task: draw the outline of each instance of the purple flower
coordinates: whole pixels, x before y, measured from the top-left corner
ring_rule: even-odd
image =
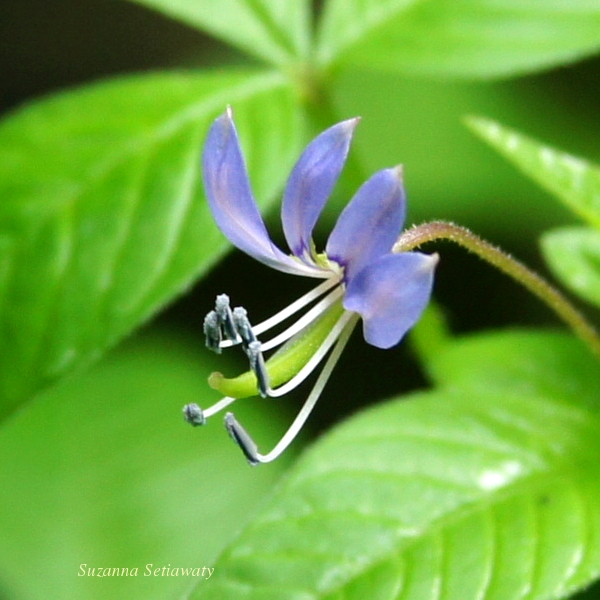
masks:
[[[323,254],[316,253],[312,239],[313,229],[337,181],[346,160],[357,119],[344,121],[324,131],[309,144],[292,170],[283,195],[282,212],[283,232],[292,254],[285,253],[271,241],[254,199],[231,110],[227,109],[210,127],[204,150],[203,167],[205,189],[215,221],[227,238],[238,248],[266,265],[287,273],[326,280],[322,284],[263,325],[252,328],[244,313],[242,321],[238,310],[237,326],[225,299],[221,297],[221,308],[210,314],[212,325],[206,325],[207,338],[214,337],[212,347],[217,350],[241,341],[249,357],[262,395],[279,395],[278,391],[296,385],[308,375],[301,372],[276,390],[270,389],[268,368],[262,361],[262,352],[274,347],[275,343],[260,344],[255,336],[321,297],[325,297],[282,336],[277,336],[277,344],[291,337],[300,338],[312,323],[328,311],[338,310],[331,332],[311,361],[318,363],[336,345],[305,407],[282,441],[270,455],[260,455],[250,437],[229,412],[226,418],[226,425],[231,435],[240,445],[251,463],[271,461],[293,438],[308,415],[318,396],[333,366],[359,317],[362,321],[365,341],[379,348],[389,348],[397,344],[420,317],[430,298],[437,257],[415,252],[394,253],[392,249],[402,230],[405,216],[406,204],[401,167],[380,170],[362,185],[341,214],[328,239]],[[228,397],[203,413],[198,422],[232,402],[233,398]],[[248,329],[254,333],[251,339],[235,333]],[[227,339],[221,343],[222,331]]]

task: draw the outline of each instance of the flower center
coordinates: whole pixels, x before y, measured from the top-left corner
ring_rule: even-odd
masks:
[[[344,267],[334,260],[330,259],[325,252],[319,253],[313,252],[313,259],[316,265],[321,268],[332,273],[332,276],[337,278],[339,281],[343,281],[344,271]]]
[[[234,378],[227,378],[217,372],[209,376],[209,384],[225,396],[210,408],[203,410],[195,404],[184,406],[184,414],[187,421],[194,425],[204,425],[207,418],[222,410],[240,398],[257,395],[273,397],[284,395],[302,383],[326,357],[330,354],[304,406],[282,439],[268,455],[261,455],[249,435],[229,412],[224,422],[231,436],[240,446],[251,464],[273,460],[288,446],[297,434],[313,408],[358,319],[358,315],[344,309],[342,302],[345,287],[341,280],[342,268],[323,254],[322,259],[332,274],[323,283],[256,327],[252,327],[244,309],[240,307],[230,310],[228,296],[218,296],[214,310],[207,315],[204,326],[207,346],[218,353],[224,348],[240,344],[249,358],[250,370]],[[263,344],[256,337],[281,323],[307,306],[315,303],[303,316],[286,329]],[[278,348],[268,361],[263,360],[263,352]]]
[[[295,379],[307,365],[311,367],[317,355],[317,363],[321,358],[317,353],[333,330],[344,312],[341,300],[331,295],[335,302],[295,335],[288,339],[273,355],[265,364],[266,378],[259,368],[250,370],[234,378],[227,378],[217,371],[209,376],[209,385],[223,394],[237,399],[255,395],[261,391],[260,381],[261,377],[269,382],[268,387],[262,395],[269,396],[279,396],[285,393],[280,391],[282,385],[294,381],[292,389],[301,383]],[[268,349],[273,346],[272,341],[262,344],[260,350]],[[252,363],[251,350],[249,356]]]

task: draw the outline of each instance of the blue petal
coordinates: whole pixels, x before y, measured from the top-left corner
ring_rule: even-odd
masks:
[[[320,214],[336,183],[346,160],[353,133],[359,119],[351,119],[337,124],[323,132],[309,144],[296,164],[288,180],[282,204],[282,220],[285,237],[293,254],[312,264],[311,249],[311,235]]]
[[[363,320],[363,329],[365,341],[379,348],[389,348],[397,344],[410,328],[415,325],[429,301],[432,292],[434,270],[438,260],[437,254],[431,256],[416,252],[409,252],[397,254],[388,254],[369,265],[348,281],[344,302],[344,308],[359,313]]]
[[[328,257],[345,267],[345,279],[349,280],[367,265],[381,256],[390,252],[402,229],[405,216],[406,204],[401,167],[379,171],[363,184],[341,214],[327,242],[326,253]]]
[[[203,155],[203,171],[204,185],[213,216],[218,226],[231,243],[252,257],[278,270],[290,273],[309,275],[315,275],[315,270],[285,254],[271,242],[252,193],[244,159],[230,109],[226,113],[215,120],[208,133]]]

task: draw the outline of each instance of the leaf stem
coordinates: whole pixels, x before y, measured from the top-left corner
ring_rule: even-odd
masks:
[[[400,252],[412,250],[428,242],[438,240],[446,240],[451,241],[467,249],[494,266],[518,282],[555,312],[591,350],[600,360],[600,337],[595,329],[565,296],[539,275],[517,260],[499,248],[491,244],[464,227],[449,222],[435,221],[414,227],[404,232],[393,247],[393,252]]]

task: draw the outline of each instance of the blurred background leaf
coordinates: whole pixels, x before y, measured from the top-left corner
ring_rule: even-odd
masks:
[[[218,418],[202,428],[192,428],[182,420],[181,409],[185,403],[196,402],[207,405],[218,399],[205,381],[216,362],[208,360],[208,351],[190,337],[173,332],[153,330],[138,335],[85,374],[71,378],[13,416],[0,431],[0,595],[5,598],[49,599],[163,599],[179,597],[195,583],[191,577],[144,577],[145,565],[180,567],[214,567],[217,554],[251,516],[291,461],[294,450],[272,465],[261,469],[250,469]],[[285,427],[281,412],[285,404],[248,401],[240,409],[241,418],[266,443],[274,442]],[[77,575],[83,563],[90,567],[138,567],[138,577],[86,577]]]
[[[126,78],[54,97],[14,113],[0,128],[0,249],[0,315],[4,324],[0,335],[1,415],[5,415],[52,381],[95,358],[189,286],[221,256],[226,244],[214,225],[200,185],[199,152],[208,123],[230,102],[234,102],[258,196],[263,202],[273,198],[300,145],[302,123],[299,110],[283,80],[278,75],[242,73],[223,74],[183,73]]]
[[[281,65],[297,62],[308,55],[310,48],[310,3],[306,0],[295,0],[291,3],[287,0],[221,0],[217,3],[211,0],[131,0],[141,5],[148,6],[182,22],[205,31],[266,62]]]
[[[516,329],[507,329],[493,334],[481,333],[450,339],[433,352],[420,353],[429,376],[435,385],[458,391],[469,391],[474,394],[491,390],[526,395],[531,394],[587,407],[595,412],[600,411],[600,402],[597,392],[600,387],[600,370],[589,350],[580,340],[565,333]]]
[[[542,248],[549,265],[563,283],[573,291],[589,302],[600,308],[600,234],[596,229],[581,227],[558,228],[545,234],[542,238]]]
[[[522,252],[532,252],[526,238],[568,218],[566,212],[544,201],[544,195],[534,186],[521,180],[491,152],[485,152],[459,123],[464,114],[479,112],[521,126],[559,146],[569,143],[574,152],[599,159],[596,97],[600,92],[598,59],[559,70],[500,82],[455,82],[418,73],[411,76],[390,72],[375,72],[367,63],[359,68],[355,62],[329,81],[327,93],[333,96],[334,108],[326,122],[362,114],[363,118],[354,147],[365,176],[376,169],[404,162],[410,202],[410,218],[414,220],[436,217],[456,220]],[[175,65],[236,65],[248,63],[249,57],[208,36],[133,3],[84,0],[71,4],[71,0],[51,8],[40,0],[28,0],[24,3],[5,5],[2,36],[7,51],[5,69],[10,81],[0,95],[13,104],[26,95],[38,94],[43,90],[120,72]],[[336,215],[338,207],[347,201],[347,195],[339,196],[336,204],[324,216],[324,224]],[[496,209],[511,213],[511,227],[505,227],[495,216]],[[354,189],[364,175],[353,179]]]
[[[557,150],[527,136],[513,129],[502,126],[500,123],[480,117],[471,117],[466,121],[472,130],[486,141],[528,176],[563,202],[571,210],[590,224],[600,228],[600,169],[585,160]]]
[[[563,369],[564,382],[545,370],[573,347],[569,336],[536,334],[526,346],[526,363],[520,367],[515,388],[505,384],[515,371],[515,335],[509,348],[507,337],[488,334],[473,343],[467,339],[438,360],[450,374],[449,364],[468,364],[478,381],[483,381],[491,365],[493,373],[487,387],[471,384],[464,366],[460,377],[447,377],[452,383],[434,392],[416,394],[366,410],[334,430],[304,455],[272,499],[216,564],[219,575],[211,587],[199,585],[190,598],[362,598],[424,599],[437,595],[464,600],[486,597],[515,598],[524,594],[533,599],[562,599],[600,575],[600,482],[596,466],[600,457],[597,441],[600,430],[597,363],[589,353],[579,352],[570,357],[571,370]],[[589,399],[596,394],[594,406],[579,404],[574,397],[562,398],[565,388],[572,394],[583,389]],[[511,360],[505,370],[502,354]]]
[[[573,0],[567,3],[554,0],[533,4],[525,0],[508,0],[492,3],[481,0],[454,1],[450,0],[417,1],[413,0],[332,0],[326,3],[319,33],[317,59],[319,65],[328,69],[360,66],[403,73],[433,76],[488,77],[513,75],[570,62],[600,49],[600,6],[588,0]]]
[[[515,174],[511,168],[493,152],[483,148],[462,123],[465,115],[479,112],[496,115],[507,121],[528,126],[562,143],[570,142],[590,156],[600,156],[600,150],[596,142],[598,132],[592,122],[585,132],[582,121],[574,122],[572,103],[553,90],[569,83],[560,81],[560,73],[507,82],[467,82],[437,81],[354,69],[335,78],[333,90],[336,111],[341,115],[361,115],[363,119],[357,132],[354,148],[366,173],[398,163],[405,165],[405,179],[409,200],[409,219],[413,222],[435,218],[454,220],[479,232],[525,249],[536,233],[572,218],[566,210],[550,201],[537,186]],[[584,95],[589,88],[582,78],[580,92]],[[581,112],[586,111],[587,100],[582,98]],[[509,219],[498,219],[498,213],[509,215]],[[346,202],[347,198],[339,198],[339,206]],[[594,112],[589,104],[590,119]]]
[[[560,228],[545,234],[542,239],[542,248],[549,265],[561,281],[573,291],[594,304],[600,307],[600,168],[585,160],[554,149],[522,134],[516,130],[505,127],[496,122],[478,117],[469,119],[468,123],[473,130],[527,175],[560,200],[578,216],[588,223],[590,227],[576,227]]]

